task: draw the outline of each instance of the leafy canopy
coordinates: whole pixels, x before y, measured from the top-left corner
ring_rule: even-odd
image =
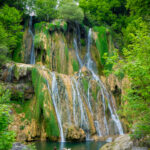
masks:
[[[54,19],[56,16],[56,7],[57,1],[55,0],[36,0],[35,3],[35,10],[38,20],[46,21],[50,21],[50,19]]]
[[[84,18],[84,14],[82,10],[75,2],[69,1],[63,1],[60,5],[59,9],[58,7],[59,16],[60,18],[70,22],[75,22],[82,23],[82,22]]]
[[[124,97],[124,102],[122,106],[123,108],[122,114],[125,115],[131,126],[134,130],[133,135],[135,138],[139,138],[149,137],[150,135],[150,122],[149,124],[150,116],[150,106],[149,108],[150,100],[150,93],[149,95],[150,89],[150,58],[150,38],[149,33],[148,24],[145,22],[140,18],[132,21],[128,26],[124,32],[125,44],[125,48],[124,46],[123,53],[124,59],[120,60],[119,57],[118,53],[114,53],[114,56],[109,58],[108,59],[107,63],[112,63],[117,66],[118,69],[113,70],[113,72],[117,75],[122,73],[128,76],[129,80],[130,78],[131,85],[129,89],[128,88]]]
[[[7,4],[0,9],[0,27],[1,33],[3,33],[0,38],[0,49],[2,53],[2,55],[0,58],[3,62],[4,57],[3,56],[9,54],[9,57],[12,57],[14,52],[21,48],[20,47],[22,40],[22,26],[20,25],[21,21],[21,13],[17,9],[13,7],[9,7]]]

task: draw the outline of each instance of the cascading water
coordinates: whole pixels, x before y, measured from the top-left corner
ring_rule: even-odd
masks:
[[[76,98],[78,105],[79,103],[80,112],[81,121],[80,119],[80,125],[83,129],[88,131],[89,129],[89,124],[88,119],[84,106],[81,98],[79,85],[78,81],[74,78],[73,79],[73,83],[75,84],[75,88],[77,93],[76,92],[77,98],[77,100]]]
[[[11,82],[12,80],[12,75],[14,66],[12,64],[8,69],[8,75],[6,79],[6,82]]]
[[[32,16],[30,16],[29,27],[29,33],[31,34],[32,38],[32,43],[30,57],[30,64],[35,64],[35,58],[34,45],[34,36],[32,30]]]
[[[74,38],[74,45],[77,59],[81,67],[85,65],[88,69],[91,72],[89,76],[85,76],[80,68],[79,74],[71,77],[66,75],[61,74],[57,74],[57,81],[55,72],[50,73],[50,78],[52,83],[51,87],[47,80],[47,87],[52,99],[56,114],[61,138],[61,143],[68,139],[68,134],[70,137],[70,127],[75,127],[75,130],[80,131],[81,127],[84,131],[84,139],[86,133],[86,140],[91,140],[90,137],[96,134],[101,137],[110,134],[107,121],[105,112],[106,110],[106,100],[107,98],[108,108],[111,115],[107,117],[113,121],[118,130],[119,134],[123,134],[122,126],[116,112],[113,102],[113,100],[100,79],[93,68],[95,64],[91,57],[90,50],[92,42],[91,43],[92,35],[92,31],[90,28],[87,43],[87,48],[86,59],[84,64],[80,58],[78,50],[77,40],[78,39]],[[96,92],[93,88],[95,85],[101,88],[98,93],[96,93],[97,98],[95,100],[92,92]],[[83,78],[87,78],[87,91],[83,87]],[[101,95],[101,101],[97,100]],[[47,75],[45,78],[49,77]]]
[[[79,82],[74,78],[72,76],[72,83],[71,81],[73,93],[73,111],[74,121],[76,126],[81,128],[85,131],[86,135],[86,140],[91,140],[90,137],[90,130],[88,116],[84,105],[81,97],[80,91],[81,91]],[[80,116],[79,114],[80,111]]]
[[[114,122],[115,123],[117,128],[118,128],[119,134],[123,134],[122,124],[121,126],[121,124],[118,116],[115,109],[111,95],[108,93],[102,82],[98,76],[99,75],[96,75],[94,71],[92,66],[93,64],[93,62],[90,55],[91,38],[92,31],[93,30],[89,29],[88,37],[87,52],[87,56],[86,54],[87,60],[86,66],[91,72],[93,77],[100,85],[101,89],[102,97],[104,112],[104,122],[106,130],[106,134],[110,133],[109,132],[109,131],[106,118],[105,113],[105,107],[106,109],[105,102],[105,96],[104,96],[105,94],[108,100],[108,104],[109,110],[111,114],[111,117]],[[111,101],[112,105],[111,107],[110,103]]]
[[[77,40],[78,39],[74,38],[74,44],[76,55],[80,66],[82,69],[83,65],[82,60],[80,58],[78,50]]]
[[[49,84],[47,80],[47,84],[48,90],[50,94],[51,96],[52,94],[52,99],[56,114],[57,118],[60,131],[61,138],[61,142],[64,142],[65,140],[63,130],[62,124],[61,117],[58,107],[57,102],[58,104],[60,100],[58,91],[56,78],[55,73],[52,73],[52,89],[50,90]]]

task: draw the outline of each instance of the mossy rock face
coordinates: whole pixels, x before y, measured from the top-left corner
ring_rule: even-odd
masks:
[[[30,63],[30,57],[31,51],[33,40],[33,38],[30,32],[29,33],[29,28],[26,28],[25,33],[24,31],[23,42],[22,51],[21,52],[22,62],[27,63],[27,64]]]
[[[83,129],[80,128],[79,130],[78,128],[74,126],[71,126],[67,128],[67,133],[66,138],[70,141],[85,141],[86,137],[86,135]]]
[[[45,122],[45,130],[48,138],[52,140],[60,139],[59,138],[59,129],[55,112],[51,98],[50,92],[49,94],[46,84],[47,84],[46,78],[45,80],[42,76],[41,76],[39,71],[37,70],[39,69],[34,68],[32,72],[32,79],[35,91],[36,98],[37,100],[35,106],[35,117],[36,119],[39,123],[39,125],[42,120]],[[38,79],[37,77],[38,75]]]
[[[31,75],[31,71],[33,67],[32,65],[22,64],[15,64],[14,69],[14,75],[17,80],[19,80],[20,78],[27,77],[30,73]]]
[[[65,32],[67,31],[67,23],[65,21],[58,19],[56,20],[55,20],[48,25],[49,31],[51,31],[51,32],[55,30],[61,30]]]

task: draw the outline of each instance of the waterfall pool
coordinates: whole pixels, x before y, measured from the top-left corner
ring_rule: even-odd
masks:
[[[106,142],[102,142],[98,141],[98,142],[93,141],[83,142],[66,142],[62,143],[58,142],[50,142],[46,141],[48,142],[35,142],[35,143],[37,150],[54,150],[55,146],[57,150],[63,150],[63,148],[74,150],[99,150],[105,143],[106,145]]]

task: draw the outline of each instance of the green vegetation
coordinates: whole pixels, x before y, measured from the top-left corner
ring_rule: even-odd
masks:
[[[39,124],[43,121],[45,121],[46,125],[45,126],[46,132],[49,138],[52,139],[54,138],[52,137],[59,138],[59,128],[57,122],[57,120],[55,114],[54,108],[52,107],[53,105],[51,98],[51,94],[50,96],[47,88],[45,91],[46,85],[48,81],[41,76],[36,68],[34,68],[32,72],[32,79],[34,87],[36,98],[37,102],[36,100],[35,113],[35,117]]]
[[[35,9],[37,16],[38,20],[43,21],[50,21],[50,19],[52,19],[56,17],[56,9],[55,9],[57,1],[55,0],[36,0],[35,3]]]
[[[65,1],[64,3],[63,1],[58,10],[59,14],[59,16],[60,18],[70,22],[77,22],[82,23],[82,22],[84,18],[84,14],[81,8],[77,6],[75,2],[71,1]]]
[[[126,117],[130,124],[133,129],[134,127],[134,132],[132,133],[133,137],[139,139],[149,137],[150,133],[150,127],[149,123],[150,117],[150,107],[149,109],[150,97],[149,93],[150,87],[150,78],[149,74],[150,66],[150,40],[148,24],[145,22],[140,18],[136,20],[134,20],[129,24],[124,33],[125,41],[125,46],[123,50],[123,53],[124,59],[119,59],[119,56],[116,50],[113,57],[108,58],[107,63],[111,63],[118,68],[112,71],[117,75],[119,74],[123,74],[127,75],[131,83],[131,84],[130,88],[126,89],[126,95],[124,95],[123,103],[122,108],[122,114]]]
[[[69,54],[68,47],[65,47],[65,54],[67,62],[69,61]]]
[[[0,47],[1,53],[0,60],[0,64],[6,62],[7,60],[7,58],[9,58],[13,59],[17,61],[20,61],[19,57],[20,53],[21,44],[22,40],[22,34],[21,29],[22,31],[22,26],[20,25],[21,19],[21,13],[15,8],[7,6],[9,5],[5,5],[1,8],[0,9],[0,30],[1,34],[0,41]]]
[[[0,85],[0,150],[10,150],[12,147],[12,145],[15,140],[15,135],[13,131],[9,131],[8,128],[8,127],[11,122],[11,118],[10,111],[8,103],[10,100],[10,94],[9,90],[3,89],[5,88]]]
[[[74,58],[72,63],[73,69],[74,73],[75,72],[79,71],[79,64],[78,63]]]
[[[101,57],[101,62],[104,67],[105,63],[105,59],[102,57],[104,57],[104,53],[108,53],[108,45],[107,41],[106,28],[102,26],[100,27],[94,27],[94,31],[98,32],[98,39],[96,41],[96,45],[99,51],[100,59]]]
[[[82,81],[83,87],[86,93],[88,93],[88,91],[89,81],[85,78],[83,78]]]
[[[92,95],[95,101],[97,101],[97,96],[100,89],[100,88],[97,84],[96,88],[92,89]]]

